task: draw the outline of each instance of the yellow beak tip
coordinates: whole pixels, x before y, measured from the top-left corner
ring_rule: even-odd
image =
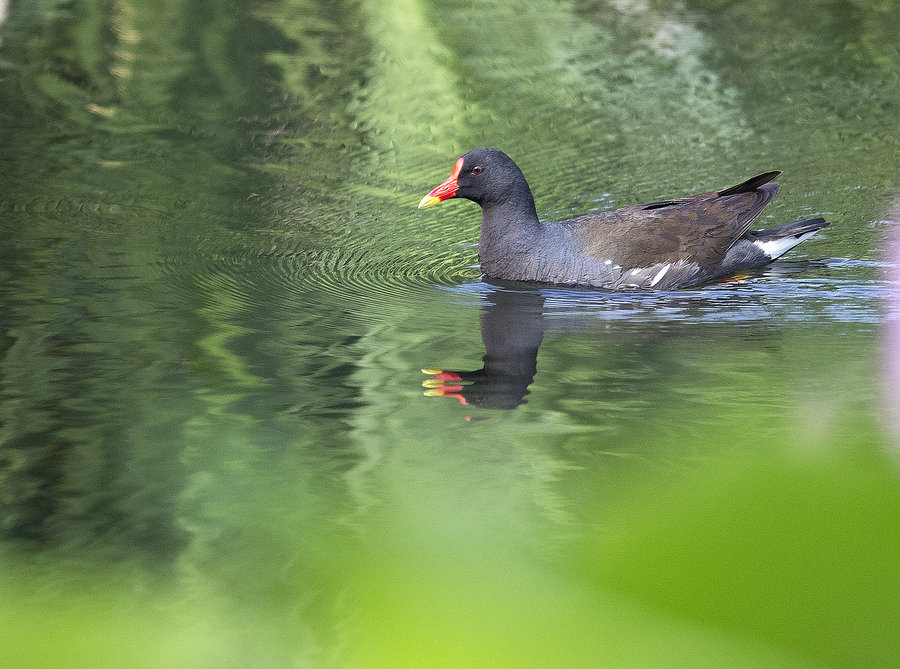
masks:
[[[441,201],[440,198],[434,196],[426,195],[422,199],[418,205],[418,208],[422,208],[430,206],[437,203]]]

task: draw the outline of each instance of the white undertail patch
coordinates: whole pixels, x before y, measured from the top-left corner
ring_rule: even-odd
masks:
[[[818,230],[804,233],[797,236],[790,236],[782,238],[770,240],[757,240],[753,242],[759,249],[773,260],[788,252],[789,250],[798,245],[815,234]]]

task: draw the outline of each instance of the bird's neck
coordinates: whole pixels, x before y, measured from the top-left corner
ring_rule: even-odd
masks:
[[[541,225],[538,218],[533,197],[527,187],[501,198],[483,203],[481,233],[479,245],[479,258],[483,268],[493,267],[500,263],[510,263],[515,257],[532,253],[539,242],[541,234]]]

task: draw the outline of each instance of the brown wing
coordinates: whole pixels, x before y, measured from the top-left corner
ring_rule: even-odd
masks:
[[[733,243],[743,235],[762,210],[778,192],[778,185],[765,183],[780,173],[769,172],[722,191],[634,206],[573,219],[569,223],[579,234],[585,252],[601,261],[610,259],[625,268],[647,267],[661,263],[673,263],[680,260],[697,264],[702,270],[710,270],[718,266]]]

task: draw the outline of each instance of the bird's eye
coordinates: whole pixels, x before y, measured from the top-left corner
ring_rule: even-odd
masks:
[[[473,175],[477,175],[481,174],[484,171],[482,166],[476,166],[472,168],[471,172]]]

